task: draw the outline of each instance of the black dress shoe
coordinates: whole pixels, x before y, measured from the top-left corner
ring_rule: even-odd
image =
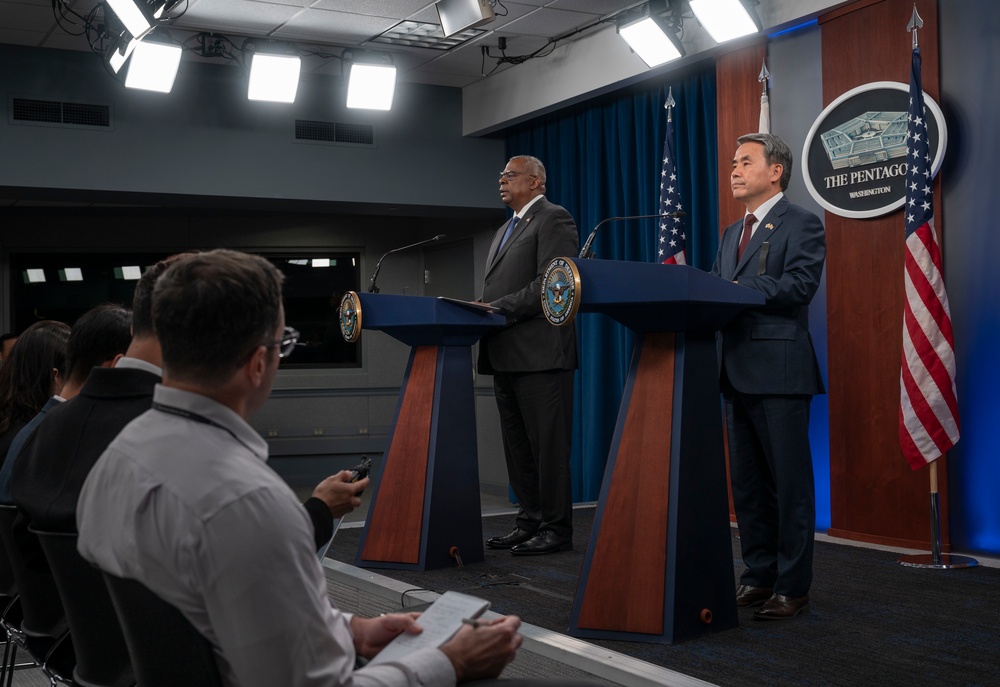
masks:
[[[738,607],[751,607],[763,603],[769,599],[773,593],[773,589],[769,587],[758,587],[747,585],[742,585],[736,589],[736,602]]]
[[[809,609],[809,600],[808,595],[797,597],[784,596],[775,594],[768,599],[761,608],[754,611],[754,618],[760,620],[783,620],[793,618]]]
[[[508,535],[493,537],[487,540],[486,544],[488,548],[501,549],[507,549],[527,541],[534,537],[535,533],[524,530],[516,526]]]
[[[565,551],[571,551],[573,548],[571,537],[565,536],[560,536],[549,530],[542,530],[528,540],[511,548],[512,555],[539,555]]]

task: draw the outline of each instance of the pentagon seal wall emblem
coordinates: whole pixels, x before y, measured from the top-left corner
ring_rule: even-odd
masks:
[[[578,310],[581,291],[581,284],[578,272],[572,260],[567,258],[555,258],[550,262],[543,276],[541,299],[543,312],[547,320],[553,325],[560,326],[572,321]]]
[[[355,291],[347,291],[342,298],[339,309],[339,324],[342,335],[345,340],[351,343],[357,342],[360,336],[362,327],[362,309],[359,297]]]
[[[907,117],[909,94],[909,84],[894,82],[872,82],[847,91],[832,102],[816,119],[806,138],[801,160],[804,180],[812,197],[828,211],[841,216],[853,218],[870,218],[887,214],[900,208],[905,201],[908,163]],[[925,93],[926,128],[933,160],[928,160],[933,176],[941,166],[947,142],[947,130],[943,114],[936,102]]]

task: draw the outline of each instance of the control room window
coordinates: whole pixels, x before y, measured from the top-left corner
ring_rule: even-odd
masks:
[[[19,333],[35,322],[46,318],[71,324],[84,312],[103,302],[114,302],[130,306],[136,281],[145,268],[168,255],[168,253],[13,253],[10,257],[11,331]],[[300,331],[300,341],[292,355],[281,361],[281,366],[293,368],[322,367],[360,367],[360,345],[345,342],[340,333],[336,310],[345,291],[358,290],[360,282],[360,253],[311,251],[291,254],[261,253],[285,274],[284,293],[286,323]]]

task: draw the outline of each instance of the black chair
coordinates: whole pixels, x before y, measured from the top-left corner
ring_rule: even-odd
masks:
[[[18,513],[17,508],[11,505],[0,505],[0,534],[18,594],[22,616],[19,628],[11,628],[13,639],[23,646],[40,665],[52,684],[62,683],[70,684],[75,660],[67,622],[57,587],[43,560],[43,565],[31,567],[23,555],[15,539],[14,523]]]
[[[0,685],[3,685],[7,676],[8,662],[10,662],[11,675],[15,666],[17,645],[14,639],[15,630],[19,630],[21,619],[20,604],[16,597],[16,590],[10,564],[7,558],[5,548],[0,543],[0,630],[4,644],[4,653],[2,663],[0,667]]]
[[[19,667],[37,666],[34,662],[21,666],[16,663],[17,649],[20,644],[16,637],[20,632],[20,625],[22,618],[19,599],[15,596],[3,595],[0,599],[2,606],[0,613],[0,632],[2,632],[5,645],[2,666],[0,666],[0,685],[4,684],[5,678],[7,686],[11,685],[14,670]],[[3,558],[6,565],[6,557],[4,553]],[[4,547],[0,545],[0,553]]]
[[[103,576],[122,627],[138,685],[142,687],[175,687],[179,685],[197,685],[201,687],[221,687],[222,681],[211,643],[189,622],[177,608],[162,599],[138,581],[118,577],[105,572]]]
[[[101,572],[80,556],[77,550],[77,535],[73,533],[42,532],[28,527],[37,536],[48,562],[65,609],[76,657],[76,665],[73,672],[74,683],[80,687],[129,687],[136,683],[123,631]]]

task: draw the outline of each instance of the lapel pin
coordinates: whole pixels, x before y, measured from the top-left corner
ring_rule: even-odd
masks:
[[[774,230],[774,225],[771,223],[769,223],[765,225],[765,228],[769,230]]]

